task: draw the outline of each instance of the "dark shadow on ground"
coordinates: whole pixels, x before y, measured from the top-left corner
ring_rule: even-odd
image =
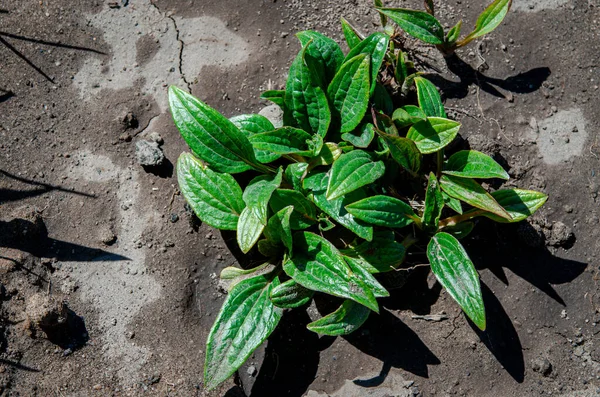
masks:
[[[25,371],[30,372],[40,372],[40,370],[38,369],[27,366],[14,361],[9,360],[0,358],[0,364],[7,366],[16,368],[16,369]]]
[[[96,196],[91,194],[70,189],[64,188],[60,186],[34,181],[33,180],[21,177],[0,169],[0,175],[18,182],[37,187],[34,189],[24,190],[0,188],[0,204],[13,201],[17,201],[36,196],[52,191],[60,191],[82,196],[96,198]]]
[[[173,176],[174,166],[172,162],[166,158],[164,158],[163,163],[157,166],[141,166],[145,171],[161,178],[170,178]]]
[[[54,320],[53,325],[54,326],[42,327],[42,329],[46,334],[48,340],[63,349],[69,349],[73,351],[82,347],[86,344],[89,339],[88,332],[86,328],[84,319],[79,316],[65,305],[62,322],[58,323]]]
[[[31,254],[40,258],[55,258],[60,261],[114,261],[129,260],[129,258],[103,250],[84,246],[55,239],[48,236],[48,232],[40,217],[33,221],[22,219],[14,219],[10,221],[0,221],[0,247],[17,249]]]
[[[482,90],[497,97],[507,98],[508,97],[497,89],[499,88],[514,93],[530,93],[539,89],[543,83],[550,76],[551,72],[548,67],[541,67],[517,74],[504,79],[500,79],[486,76],[461,59],[455,54],[445,59],[449,70],[459,78],[458,82],[446,79],[439,74],[433,75],[427,75],[427,78],[440,88],[443,92],[443,96],[447,98],[456,98],[460,99],[466,97],[469,93],[469,86],[473,85],[477,86]]]
[[[307,329],[306,325],[311,321],[305,310],[297,309],[285,313],[278,327],[269,338],[265,353],[265,357],[262,366],[252,389],[250,396],[255,397],[278,397],[283,396],[298,397],[303,396],[316,375],[319,362],[319,353],[330,345],[334,338],[329,337],[319,338],[317,334]]]

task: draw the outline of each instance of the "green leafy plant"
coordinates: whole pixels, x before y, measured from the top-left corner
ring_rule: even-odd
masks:
[[[473,40],[489,33],[499,26],[507,14],[512,4],[512,0],[496,0],[491,4],[479,15],[474,28],[468,35],[460,39],[462,20],[445,33],[440,22],[435,18],[433,1],[425,0],[426,12],[401,8],[387,8],[382,6],[381,2],[376,2],[376,7],[382,17],[382,23],[385,27],[388,18],[394,22],[408,34],[424,42],[435,45],[439,50],[447,56],[453,54],[456,49],[465,46]]]
[[[265,258],[260,266],[249,269],[226,267],[220,277],[228,286],[228,295],[208,337],[204,381],[209,390],[228,378],[275,329],[285,310],[307,305],[315,294],[327,294],[340,300],[339,309],[307,325],[309,330],[326,335],[346,335],[360,327],[372,312],[379,312],[378,298],[390,296],[380,281],[383,273],[405,268],[406,251],[415,246],[424,251],[439,282],[478,328],[486,329],[486,318],[478,274],[459,240],[472,232],[475,217],[486,217],[499,222],[519,222],[542,206],[548,197],[539,192],[511,188],[488,192],[477,180],[494,178],[504,180],[510,177],[500,165],[488,155],[472,150],[445,150],[458,134],[461,124],[448,118],[436,87],[417,72],[405,53],[393,46],[394,37],[380,31],[363,38],[343,19],[342,26],[350,51],[345,56],[337,42],[313,30],[297,33],[302,49],[291,64],[285,90],[266,91],[262,96],[283,108],[283,126],[276,128],[265,116],[253,114],[228,118],[176,86],[169,89],[170,107],[175,123],[193,153],[182,153],[176,167],[181,192],[198,217],[209,226],[224,230],[235,230],[239,246],[244,253],[254,250]],[[399,12],[380,9],[382,15],[396,21]],[[411,30],[428,39],[432,29]]]

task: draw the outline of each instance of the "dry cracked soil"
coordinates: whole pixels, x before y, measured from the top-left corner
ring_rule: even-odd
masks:
[[[600,6],[597,0],[517,0],[505,21],[494,33],[459,52],[459,59],[448,65],[433,49],[408,40],[413,55],[442,92],[450,116],[462,122],[462,143],[492,155],[511,173],[510,185],[545,191],[551,198],[532,220],[516,225],[496,225],[482,220],[466,245],[481,274],[489,325],[486,333],[475,330],[427,271],[416,270],[359,332],[343,338],[319,337],[304,328],[319,307],[286,312],[279,328],[234,377],[215,391],[205,392],[201,381],[206,337],[225,296],[218,286],[218,274],[225,265],[245,264],[235,250],[235,239],[201,224],[190,212],[178,190],[173,163],[186,148],[168,113],[166,90],[171,83],[188,90],[228,116],[259,111],[268,104],[258,98],[263,90],[284,87],[288,65],[300,47],[293,33],[306,29],[321,30],[341,42],[340,15],[367,33],[381,28],[368,0],[184,0],[4,0],[0,6],[0,396],[380,396],[599,396],[600,388],[600,298],[597,285],[600,274],[600,187],[599,98]],[[435,1],[443,23],[451,27],[459,18],[471,27],[484,4],[475,0]],[[151,164],[157,148],[165,155],[161,166],[141,166],[136,159],[136,144],[146,140]],[[386,5],[420,8],[422,1],[395,1]]]

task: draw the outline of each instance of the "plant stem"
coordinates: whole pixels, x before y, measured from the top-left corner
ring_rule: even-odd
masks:
[[[439,179],[441,176],[443,162],[444,154],[444,150],[442,147],[437,153],[437,166],[436,177]]]
[[[442,228],[456,225],[460,223],[481,215],[485,211],[481,210],[470,210],[463,214],[450,217],[440,220],[439,225],[438,223],[439,228]]]
[[[418,240],[416,237],[411,234],[410,234],[406,236],[401,243],[403,245],[406,250],[411,246],[417,242]]]

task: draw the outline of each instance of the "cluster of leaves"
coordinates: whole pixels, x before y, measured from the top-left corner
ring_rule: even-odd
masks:
[[[220,277],[228,283],[229,293],[208,337],[204,385],[211,389],[229,377],[272,332],[286,310],[309,304],[316,292],[341,298],[339,309],[307,325],[310,330],[325,335],[347,335],[361,326],[372,311],[379,312],[378,298],[390,296],[378,279],[380,274],[401,268],[408,248],[417,242],[426,248],[432,271],[445,289],[479,328],[487,326],[478,275],[460,240],[474,228],[473,217],[484,216],[499,222],[519,222],[537,210],[548,198],[542,193],[517,189],[504,189],[489,193],[476,180],[491,178],[509,179],[504,169],[488,155],[472,150],[460,150],[448,156],[444,149],[456,138],[461,123],[447,118],[437,87],[417,73],[404,52],[395,49],[394,36],[380,31],[363,38],[343,19],[342,26],[350,51],[345,56],[336,41],[311,30],[296,34],[303,47],[291,65],[285,89],[262,94],[283,109],[283,126],[277,127],[265,117],[255,114],[237,116],[229,119],[191,95],[173,86],[169,90],[169,101],[175,123],[193,153],[182,153],[176,167],[181,192],[202,222],[221,230],[236,230],[237,241],[244,254],[255,248],[265,259],[263,265],[250,269],[226,267]],[[405,11],[378,9],[413,34],[414,19],[398,17]]]

